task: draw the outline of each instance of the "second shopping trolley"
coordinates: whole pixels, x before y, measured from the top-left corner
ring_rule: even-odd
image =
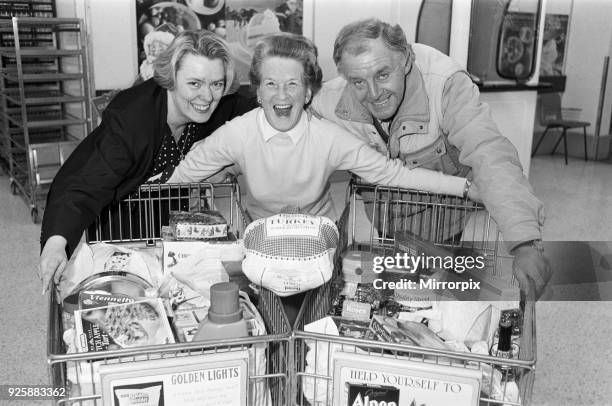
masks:
[[[409,406],[458,404],[485,405],[528,405],[531,397],[535,373],[535,315],[533,302],[522,303],[524,313],[519,357],[512,359],[505,359],[490,355],[429,348],[401,343],[323,334],[321,325],[309,327],[330,314],[340,292],[333,282],[309,293],[305,300],[294,327],[295,374],[292,380],[292,399],[299,405],[338,405],[352,399],[355,404],[365,404],[369,392],[369,400],[386,398],[387,404],[397,398],[398,388],[416,393],[420,390],[430,391],[428,401],[414,397]],[[396,246],[396,237],[405,232],[445,250],[468,250],[484,258],[485,271],[491,280],[502,277],[511,263],[511,258],[500,254],[501,249],[495,225],[483,206],[461,198],[387,187],[375,186],[352,181],[349,186],[349,201],[340,225],[343,249],[366,251],[383,257],[392,255]],[[463,390],[463,397],[447,397],[439,391]],[[338,260],[336,278],[342,261]],[[350,384],[358,381],[362,386]]]

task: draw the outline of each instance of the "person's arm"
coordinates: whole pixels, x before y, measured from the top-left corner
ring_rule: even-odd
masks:
[[[419,190],[436,193],[448,194],[462,197],[466,191],[466,179],[448,175],[439,172],[421,168],[410,169],[404,166],[403,162],[397,159],[389,159],[376,151],[355,136],[339,127],[334,125],[334,132],[330,157],[338,170],[348,170],[363,178],[366,182],[388,186]]]
[[[54,275],[57,282],[69,257],[78,244],[84,230],[95,218],[103,207],[110,203],[115,196],[117,187],[129,173],[134,161],[133,153],[124,140],[122,133],[127,130],[121,119],[111,111],[107,111],[101,125],[97,128],[84,140],[77,147],[55,177],[47,196],[47,202],[41,228],[41,242],[40,275],[45,291]]]
[[[43,296],[47,292],[49,285],[52,279],[55,279],[55,283],[59,283],[59,279],[67,264],[68,256],[66,251],[67,241],[62,235],[53,235],[47,239],[41,252],[38,275],[43,285],[42,292]]]
[[[478,189],[484,204],[499,227],[508,248],[515,256],[513,271],[523,292],[527,292],[529,281],[533,282],[538,298],[542,292],[551,274],[550,267],[538,245],[541,240],[544,220],[544,206],[535,195],[523,172],[516,149],[507,138],[502,135],[491,117],[488,106],[480,102],[480,95],[478,89],[464,72],[460,72],[453,75],[445,84],[442,107],[442,130],[448,134],[449,142],[460,150],[459,161],[473,169],[474,183]]]
[[[539,199],[535,196],[529,183],[525,176],[515,148],[509,140],[501,134],[491,116],[488,105],[481,103],[478,89],[464,72],[459,72],[452,76],[445,85],[442,102],[442,129],[448,136],[449,142],[460,150],[459,161],[473,170],[473,181],[478,186],[483,202],[497,223],[510,249],[522,242],[541,238],[541,230],[544,220],[544,208]]]
[[[226,124],[218,129],[208,137],[194,144],[186,156],[175,169],[167,183],[181,183],[198,182],[206,179],[216,174],[224,168],[230,165],[237,163],[236,158],[241,148],[241,143],[231,129],[232,125]]]

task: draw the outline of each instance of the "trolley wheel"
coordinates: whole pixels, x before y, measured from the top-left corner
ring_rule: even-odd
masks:
[[[32,208],[30,213],[32,221],[36,224],[40,222],[41,218],[40,220],[38,209],[36,208]]]
[[[11,194],[13,195],[17,195],[18,193],[18,189],[17,184],[13,181],[11,181],[10,186]]]

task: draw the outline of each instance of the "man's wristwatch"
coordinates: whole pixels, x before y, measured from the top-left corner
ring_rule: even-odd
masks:
[[[538,239],[534,239],[536,240],[532,240],[521,243],[515,247],[514,247],[513,251],[515,251],[520,247],[527,246],[535,248],[538,252],[543,253],[544,251],[544,246],[542,240]]]

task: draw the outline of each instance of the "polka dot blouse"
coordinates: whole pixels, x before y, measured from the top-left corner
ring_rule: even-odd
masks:
[[[185,127],[177,143],[169,132],[165,134],[159,153],[154,159],[153,168],[150,176],[154,176],[161,173],[161,177],[149,183],[165,183],[173,173],[174,169],[184,157],[195,141],[197,130],[197,125],[193,123],[189,123]]]

